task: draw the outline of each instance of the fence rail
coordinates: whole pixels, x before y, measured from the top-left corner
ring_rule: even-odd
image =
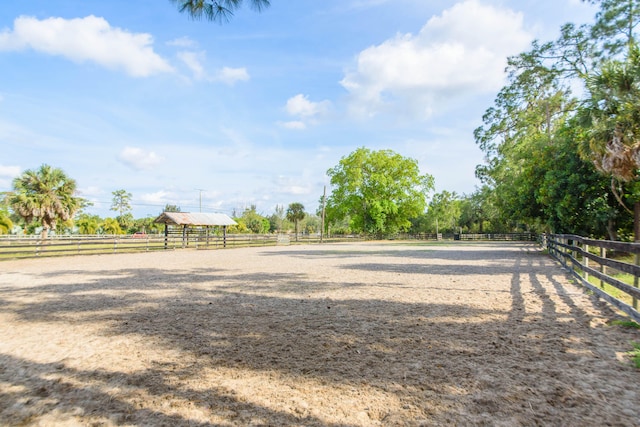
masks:
[[[147,252],[161,250],[234,248],[252,246],[270,246],[292,244],[309,244],[320,243],[320,235],[308,235],[270,234],[266,235],[244,234],[236,234],[223,236],[199,230],[184,232],[178,230],[169,232],[167,236],[158,234],[128,235],[67,235],[51,236],[44,240],[37,236],[16,236],[12,235],[0,236],[0,260],[7,259],[88,254],[101,254],[131,252]],[[396,239],[431,240],[535,240],[535,235],[528,233],[496,234],[423,234],[399,234],[392,237]],[[362,236],[351,235],[347,236],[324,236],[322,241],[326,243],[365,240]]]
[[[222,236],[214,235],[190,235],[185,237],[181,234],[173,233],[167,236],[157,235],[81,236],[56,236],[44,240],[37,237],[17,238],[13,236],[3,236],[0,240],[0,259],[31,258],[49,256],[80,255],[140,252],[146,252],[162,250],[193,249],[211,249],[234,248],[254,246],[270,246],[301,243],[319,243],[319,236],[299,236],[297,240],[292,236],[272,234],[268,235],[243,234]],[[361,240],[356,236],[339,236],[341,237],[324,238],[323,242],[335,242]]]
[[[552,234],[546,236],[543,244],[547,247],[549,254],[560,262],[583,285],[599,296],[630,316],[636,321],[640,322],[640,313],[638,309],[638,302],[640,298],[640,244],[590,239],[574,235]]]

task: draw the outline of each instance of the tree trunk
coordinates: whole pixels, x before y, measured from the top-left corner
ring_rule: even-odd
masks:
[[[607,235],[608,233],[609,240],[616,241],[618,240],[618,235],[616,229],[616,225],[614,221],[610,219],[609,219],[607,223]]]
[[[636,243],[640,242],[640,200],[639,200],[634,203],[634,240]]]

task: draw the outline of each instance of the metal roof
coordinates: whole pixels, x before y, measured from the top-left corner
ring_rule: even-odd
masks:
[[[217,213],[199,213],[177,212],[164,212],[153,221],[156,223],[161,223],[175,225],[207,226],[220,226],[237,225],[237,223],[231,218],[225,214]]]

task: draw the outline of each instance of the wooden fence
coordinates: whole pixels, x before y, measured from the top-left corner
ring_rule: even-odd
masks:
[[[395,237],[400,238],[423,240],[450,240],[473,241],[537,241],[538,235],[534,233],[451,233],[437,233],[421,233],[417,234],[400,234]]]
[[[533,233],[463,233],[461,234],[454,235],[454,240],[480,240],[503,241],[537,241],[537,234]]]
[[[297,241],[294,236],[271,234],[267,235],[245,234],[239,234],[222,236],[214,235],[193,235],[185,236],[177,233],[166,236],[162,235],[105,235],[83,236],[79,235],[63,236],[53,236],[47,239],[43,240],[36,236],[28,237],[4,236],[0,237],[0,260],[9,259],[51,256],[103,254],[115,253],[146,252],[162,250],[193,249],[212,249],[233,248],[255,246],[267,246],[284,245],[300,243],[320,243],[320,236],[299,236]],[[361,240],[356,236],[339,236],[341,237],[324,238],[323,242],[335,242]]]
[[[0,236],[0,260],[7,259],[88,254],[101,254],[131,252],[147,252],[161,250],[192,249],[209,249],[232,248],[252,246],[270,246],[292,244],[313,244],[320,243],[320,235],[311,235],[269,234],[265,235],[247,234],[237,234],[223,236],[199,230],[191,230],[187,233],[177,230],[166,235],[70,235],[52,236],[44,241],[37,236]],[[424,240],[535,240],[535,235],[528,233],[502,234],[472,234],[448,235],[423,233],[415,235],[399,234],[392,238],[397,239]],[[347,236],[324,236],[322,241],[326,243],[365,240],[365,237],[353,235]]]
[[[544,236],[543,243],[547,248],[550,255],[559,261],[584,286],[628,315],[636,321],[640,323],[640,313],[638,309],[638,301],[640,297],[640,243],[628,243],[613,241],[595,240],[573,235],[552,234]]]

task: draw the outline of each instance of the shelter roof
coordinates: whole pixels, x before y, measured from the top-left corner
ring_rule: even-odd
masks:
[[[164,212],[153,221],[156,223],[161,223],[173,225],[205,226],[219,226],[238,225],[235,221],[226,214],[216,213],[199,213],[177,212]]]

